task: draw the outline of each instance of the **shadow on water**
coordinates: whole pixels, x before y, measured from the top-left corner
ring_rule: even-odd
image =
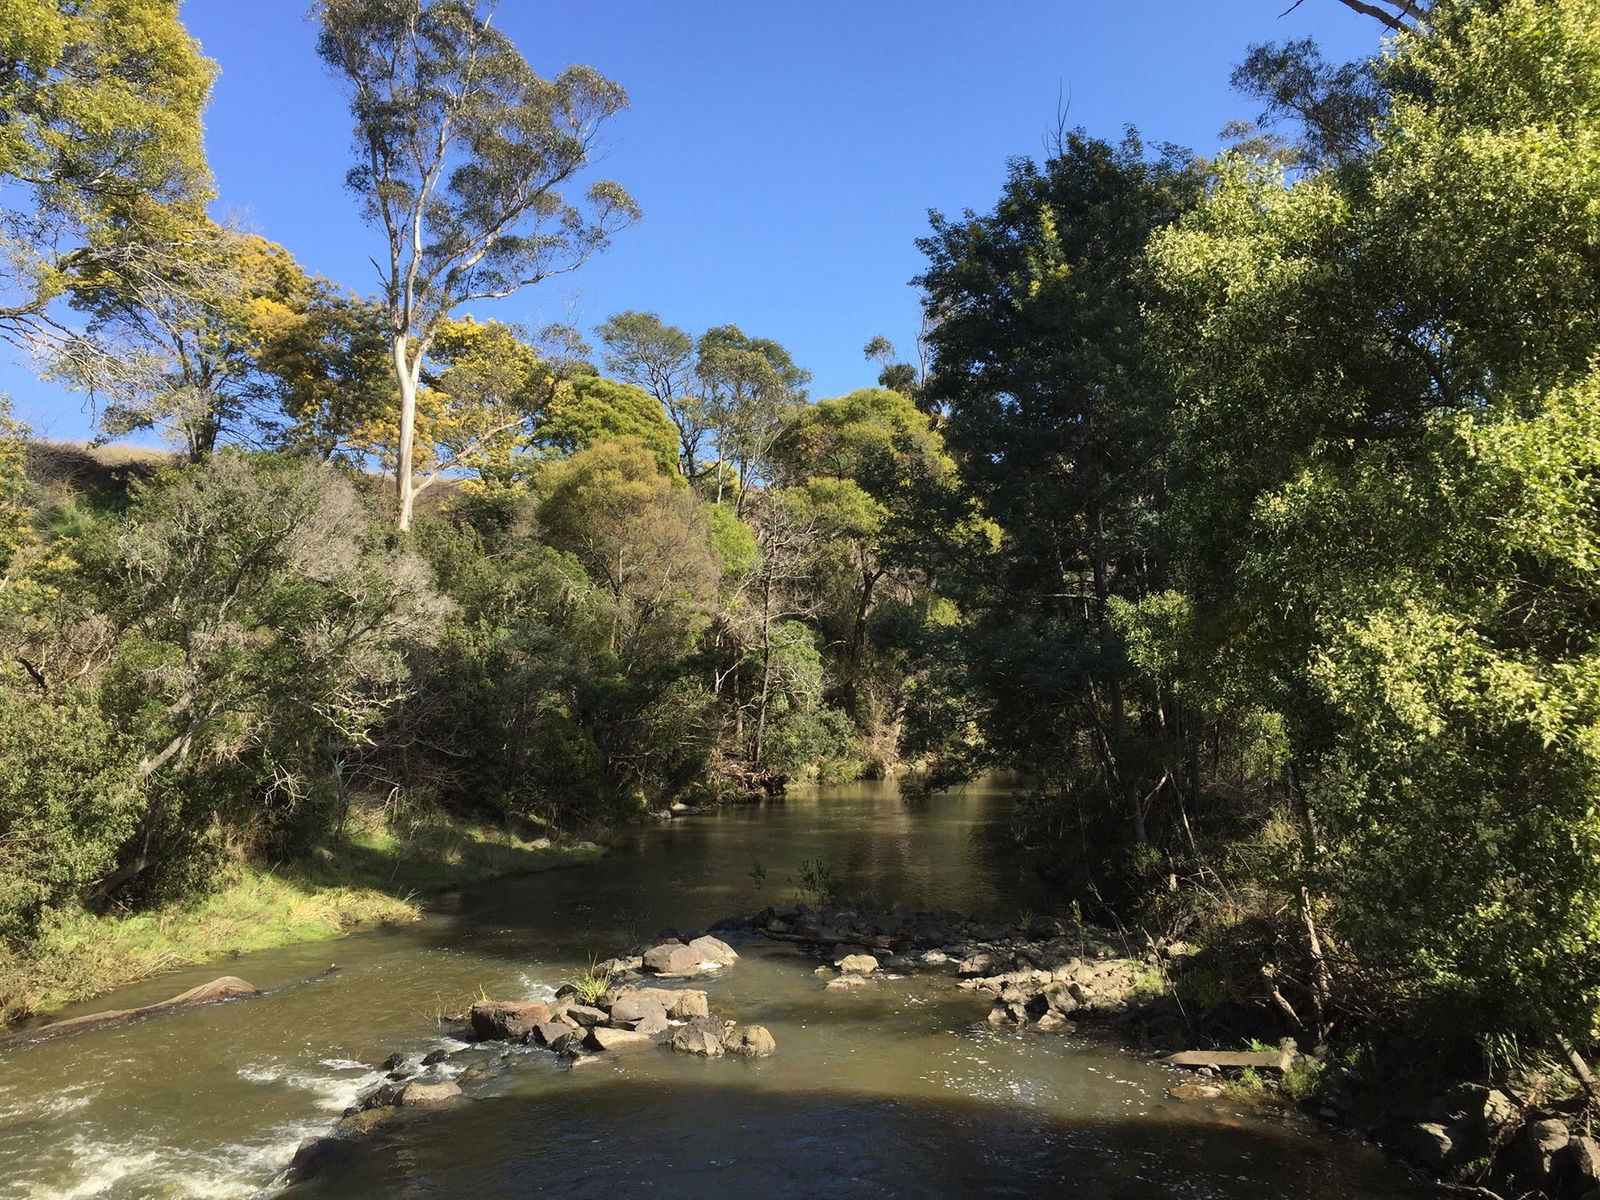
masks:
[[[578,872],[555,872],[466,888],[441,898],[435,907],[450,917],[427,931],[438,948],[470,946],[473,952],[523,962],[532,942],[545,957],[584,961],[591,953],[606,957],[669,928],[698,931],[727,916],[806,898],[800,882],[805,863],[824,863],[839,880],[844,898],[866,896],[879,903],[1003,916],[1049,911],[1056,900],[1009,839],[1010,793],[1000,788],[981,788],[915,805],[902,804],[893,785],[872,784],[799,793],[782,802],[735,807],[642,830],[615,846],[603,860]]]
[[[1230,1200],[1342,1200],[1431,1195],[1376,1158],[1353,1165],[1350,1146],[1263,1134],[1262,1128],[1141,1118],[1136,1121],[1072,1121],[972,1099],[940,1101],[868,1097],[846,1092],[773,1093],[738,1080],[758,1065],[704,1064],[719,1082],[666,1088],[638,1081],[608,1082],[528,1096],[490,1098],[427,1114],[360,1144],[327,1171],[285,1193],[296,1200],[534,1196],[789,1197],[1077,1197],[1113,1200],[1226,1197]]]

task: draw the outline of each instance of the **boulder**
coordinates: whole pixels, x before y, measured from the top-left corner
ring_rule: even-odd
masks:
[[[1585,1196],[1600,1184],[1600,1143],[1590,1136],[1579,1136],[1572,1138],[1566,1147],[1557,1154],[1553,1164],[1558,1175],[1563,1178],[1569,1191]]]
[[[1159,1060],[1168,1065],[1184,1067],[1210,1067],[1216,1069],[1261,1069],[1286,1070],[1284,1051],[1184,1051],[1168,1055]]]
[[[414,1081],[405,1085],[399,1093],[396,1102],[401,1107],[425,1106],[442,1103],[462,1095],[462,1089],[455,1081],[444,1081],[430,1084]]]
[[[1063,1016],[1071,1015],[1081,1007],[1069,986],[1051,984],[1041,993],[1050,1010]]]
[[[533,1030],[534,1039],[539,1045],[551,1046],[557,1040],[573,1032],[574,1026],[561,1021],[551,1020],[537,1025]]]
[[[385,1083],[361,1099],[359,1103],[359,1109],[363,1111],[394,1106],[397,1102],[400,1089],[394,1083]]]
[[[1449,1128],[1437,1122],[1424,1122],[1404,1127],[1396,1139],[1396,1149],[1405,1157],[1435,1175],[1442,1175],[1456,1159],[1456,1145]]]
[[[579,1026],[589,1027],[599,1024],[604,1024],[608,1018],[608,1014],[600,1008],[583,1004],[571,1004],[564,1010],[564,1015]]]
[[[771,1034],[765,1027],[758,1025],[740,1026],[736,1025],[725,1030],[722,1039],[724,1048],[730,1053],[739,1056],[749,1058],[771,1055],[776,1049],[775,1041]]]
[[[994,958],[991,954],[981,952],[965,958],[958,965],[958,974],[964,977],[975,977],[993,974],[996,964]]]
[[[709,1015],[708,997],[704,991],[696,990],[683,990],[672,993],[673,999],[667,1008],[667,1015],[673,1020],[687,1020],[697,1017],[705,1017]]]
[[[581,1028],[564,1027],[565,1031],[551,1038],[546,1044],[551,1050],[559,1054],[567,1054],[572,1052],[584,1042],[588,1030]]]
[[[699,963],[713,963],[720,966],[731,966],[740,957],[732,947],[715,937],[706,935],[693,939],[689,944],[689,949],[695,953]]]
[[[584,1042],[589,1048],[600,1051],[615,1051],[654,1044],[654,1039],[650,1034],[634,1030],[596,1026],[589,1030]]]
[[[722,1042],[723,1027],[719,1021],[706,1017],[697,1017],[691,1019],[674,1031],[667,1044],[675,1051],[710,1058],[721,1057],[725,1051]]]
[[[518,1003],[510,1002],[485,1001],[473,1005],[470,1018],[474,1033],[481,1039],[521,1040],[539,1024],[550,1020],[552,1014],[549,1004],[536,1001]]]
[[[1571,1140],[1566,1123],[1560,1119],[1550,1118],[1532,1122],[1525,1126],[1518,1140],[1514,1161],[1517,1165],[1515,1172],[1520,1187],[1528,1191],[1539,1191],[1550,1177],[1553,1168]]]
[[[652,1015],[640,1020],[634,1024],[633,1029],[642,1034],[652,1035],[667,1031],[672,1028],[672,1024],[664,1012],[657,1015]]]
[[[837,965],[841,973],[847,975],[864,975],[873,973],[879,968],[878,960],[873,956],[861,954],[845,956]]]
[[[363,1135],[392,1118],[395,1114],[394,1108],[388,1106],[353,1112],[343,1116],[336,1126],[336,1132],[341,1136],[358,1136]]]
[[[653,947],[641,957],[644,968],[664,977],[690,977],[699,973],[701,959],[696,951],[683,944],[669,942]]]
[[[655,996],[635,992],[618,997],[612,1005],[610,1011],[610,1018],[613,1023],[630,1025],[652,1017],[666,1018],[666,1006]]]

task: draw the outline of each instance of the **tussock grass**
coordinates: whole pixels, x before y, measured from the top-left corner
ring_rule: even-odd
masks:
[[[591,861],[602,853],[595,845],[555,846],[522,840],[500,829],[433,818],[398,827],[379,812],[357,813],[343,843],[319,849],[302,861],[275,866],[235,863],[208,895],[141,913],[98,916],[80,910],[55,914],[38,940],[22,954],[0,948],[0,1024],[6,1024],[181,968],[265,949],[334,938],[362,927],[411,922],[423,914],[420,894],[463,884]]]

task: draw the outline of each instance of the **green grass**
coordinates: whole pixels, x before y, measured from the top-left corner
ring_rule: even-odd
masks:
[[[587,1005],[595,1005],[610,988],[611,978],[609,972],[598,970],[598,959],[591,956],[590,966],[585,970],[579,970],[568,976],[564,982],[572,986],[579,1001]]]
[[[81,911],[57,914],[25,956],[0,950],[0,1024],[7,1024],[180,968],[223,959],[253,951],[334,938],[359,928],[416,921],[422,914],[421,894],[463,884],[592,861],[603,852],[591,842],[562,847],[527,842],[496,828],[432,819],[398,828],[369,812],[339,845],[320,849],[302,861],[274,866],[234,864],[208,895],[146,912],[100,916]]]

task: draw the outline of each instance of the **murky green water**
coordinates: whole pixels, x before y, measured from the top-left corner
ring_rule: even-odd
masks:
[[[1164,1096],[1174,1077],[1109,1040],[990,1031],[985,1004],[925,975],[854,993],[825,992],[809,958],[789,946],[752,944],[737,965],[706,986],[718,1014],[770,1027],[780,1050],[769,1060],[705,1062],[650,1048],[570,1072],[541,1050],[517,1050],[515,1066],[446,1110],[403,1115],[294,1196],[323,1198],[572,1196],[859,1197],[1073,1196],[1357,1200],[1421,1195],[1390,1162],[1355,1144],[1305,1134],[1222,1107],[1183,1105]],[[228,971],[274,993],[16,1051],[0,1058],[0,1198],[275,1196],[278,1176],[303,1137],[328,1130],[342,1108],[378,1079],[371,1066],[393,1052],[443,1045],[435,1016],[459,1010],[481,991],[503,999],[544,995],[571,970],[673,926],[693,931],[718,917],[789,899],[802,861],[825,860],[856,890],[919,907],[993,912],[1048,911],[1049,899],[1004,849],[1009,795],[997,786],[907,809],[888,784],[803,792],[780,804],[733,810],[646,830],[599,865],[506,882],[448,899],[428,922],[336,942],[265,953],[152,981],[86,1008],[146,1004]],[[315,983],[303,982],[333,960],[343,970]]]

